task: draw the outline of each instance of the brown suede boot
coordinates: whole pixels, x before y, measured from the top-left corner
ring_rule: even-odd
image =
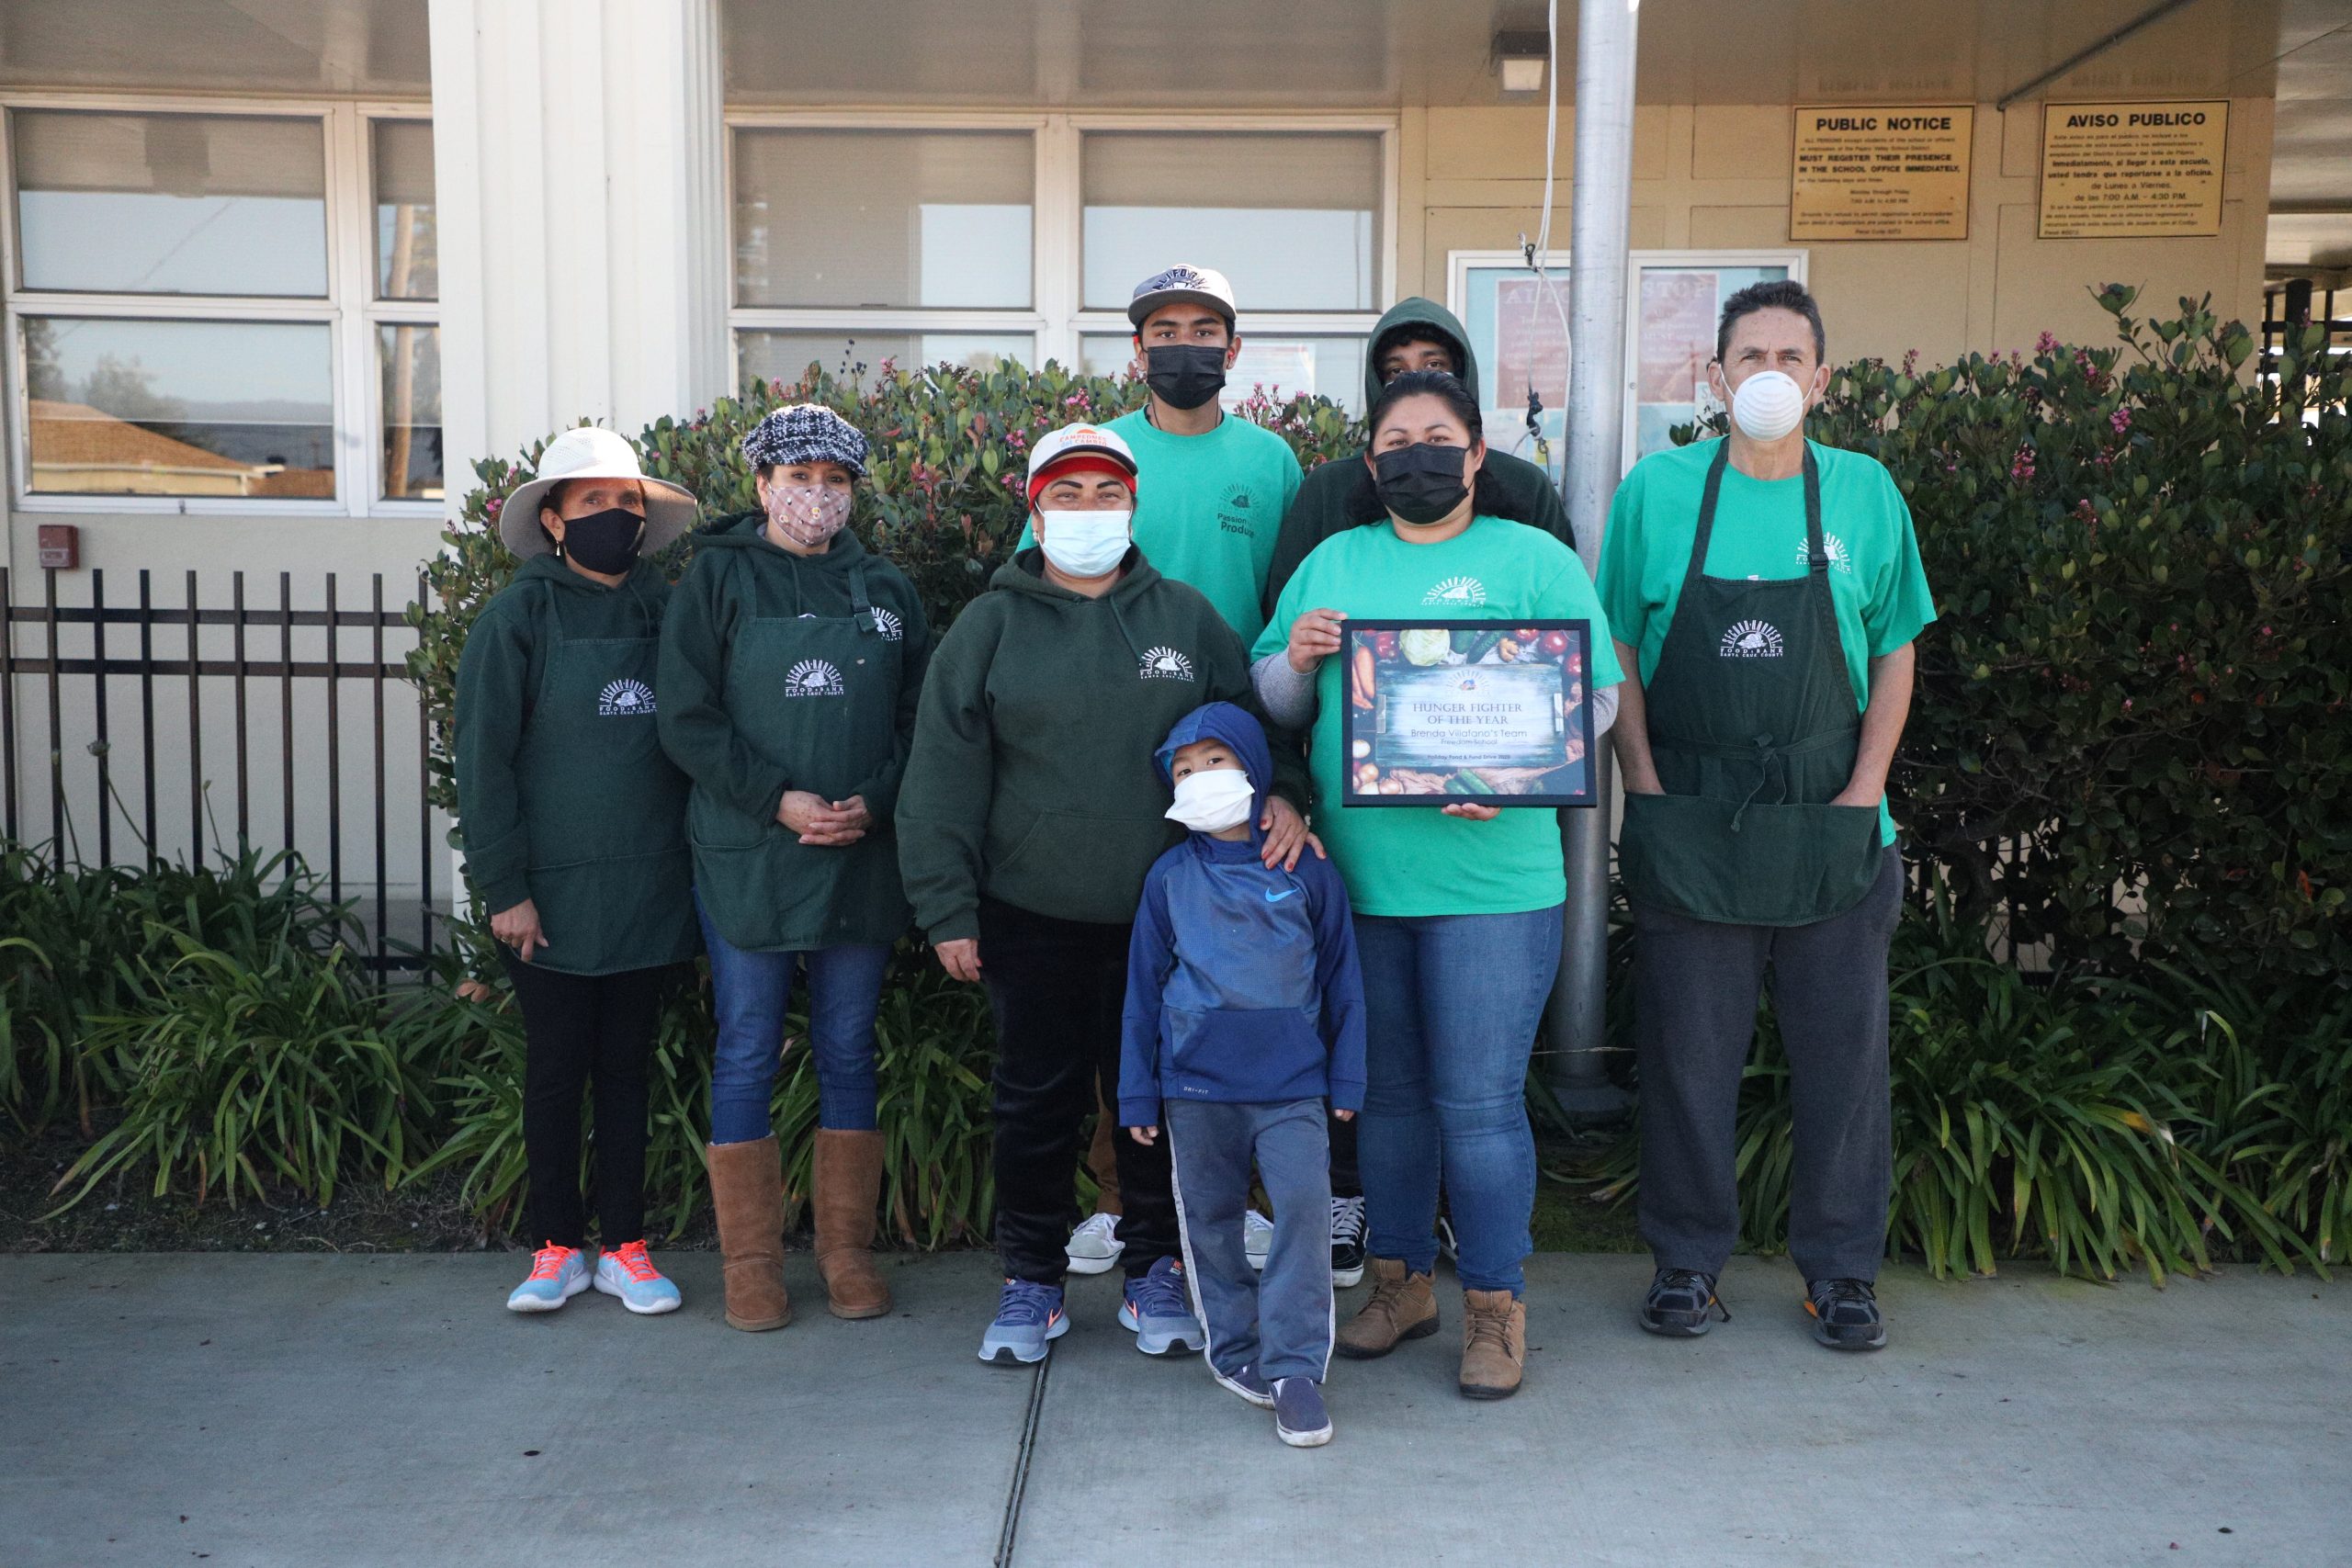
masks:
[[[1466,1397],[1476,1399],[1501,1399],[1515,1393],[1522,1382],[1525,1349],[1525,1306],[1508,1291],[1464,1291],[1464,1348],[1459,1378],[1460,1392]]]
[[[856,1319],[885,1315],[891,1310],[891,1295],[871,1253],[883,1168],[883,1137],[878,1131],[819,1130],[816,1134],[813,1167],[814,1248],[817,1266],[827,1288],[829,1310],[839,1318]]]
[[[1433,1335],[1440,1325],[1430,1273],[1408,1273],[1403,1261],[1376,1258],[1369,1259],[1374,1283],[1372,1297],[1338,1333],[1334,1347],[1338,1354],[1353,1359],[1374,1359],[1389,1353],[1403,1340]]]
[[[730,1327],[754,1332],[779,1328],[790,1322],[791,1309],[782,1273],[783,1192],[778,1140],[772,1134],[758,1141],[707,1145],[707,1156],[724,1262],[726,1321]]]

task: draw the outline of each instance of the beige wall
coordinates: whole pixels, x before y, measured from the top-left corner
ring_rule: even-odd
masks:
[[[2143,288],[2142,310],[2169,310],[2177,296],[2211,293],[2219,314],[2258,321],[2271,150],[2272,101],[2265,98],[2232,101],[2222,232],[2217,238],[2120,242],[2039,240],[2036,236],[2041,106],[2023,103],[2004,115],[1988,104],[1976,105],[1969,238],[1962,242],[1808,243],[1810,283],[1830,323],[1833,357],[1897,357],[1915,347],[1931,364],[1973,351],[2029,349],[2042,330],[2074,341],[2109,342],[2112,327],[2084,289],[2113,280]],[[1785,105],[1645,105],[1636,111],[1630,240],[1636,249],[1787,247],[1793,110]],[[1536,226],[1542,196],[1544,111],[1517,107],[1408,109],[1401,119],[1398,293],[1444,297],[1451,251],[1510,249]],[[1562,106],[1552,243],[1565,252],[1570,219],[1571,115]]]

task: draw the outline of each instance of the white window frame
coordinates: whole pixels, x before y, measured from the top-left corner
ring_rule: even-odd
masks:
[[[6,421],[10,505],[15,512],[79,514],[438,518],[443,501],[386,498],[382,492],[382,398],[376,329],[385,324],[440,325],[439,299],[378,300],[370,126],[378,119],[431,119],[431,104],[414,100],[246,99],[177,96],[14,91],[0,95],[0,320],[5,344]],[[303,119],[319,123],[322,139],[326,232],[327,294],[316,299],[33,290],[22,287],[12,116],[20,109]],[[328,327],[336,499],[77,495],[31,490],[28,399],[20,321],[26,316],[324,324]]]
[[[741,333],[763,330],[854,333],[978,332],[1033,335],[1032,364],[1056,361],[1074,373],[1080,366],[1080,338],[1088,335],[1134,335],[1125,311],[1082,308],[1081,139],[1089,131],[1177,131],[1377,135],[1382,153],[1382,234],[1374,259],[1381,308],[1394,301],[1397,273],[1398,122],[1395,116],[1069,113],[743,108],[728,111],[724,155],[729,265],[729,335],[731,387],[741,387]],[[969,310],[749,307],[734,303],[734,132],[775,129],[859,130],[1029,131],[1034,150],[1032,304],[1028,309]],[[1369,337],[1383,311],[1260,311],[1240,301],[1241,337]],[[1188,260],[1215,266],[1213,248],[1205,247]]]

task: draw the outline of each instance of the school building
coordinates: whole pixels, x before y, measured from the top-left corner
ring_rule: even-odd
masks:
[[[179,850],[210,834],[296,844],[380,897],[447,897],[438,823],[421,805],[416,712],[396,678],[404,604],[474,461],[588,416],[625,431],[815,361],[1123,364],[1133,282],[1176,260],[1222,268],[1239,291],[1250,382],[1361,400],[1365,334],[1384,307],[1414,293],[1442,300],[1469,324],[1498,443],[1524,433],[1531,389],[1554,437],[1564,403],[1576,5],[1562,5],[1555,60],[1541,0],[12,0],[0,9],[0,405],[10,607],[5,771],[12,832]],[[2030,350],[2040,333],[2105,342],[2086,285],[2138,284],[2144,311],[2207,293],[2224,318],[2351,315],[2352,5],[2335,0],[1649,0],[1639,6],[1626,359],[1626,461],[1690,417],[1720,298],[1761,276],[1804,279],[1828,313],[1832,358]],[[1531,272],[1522,247],[1544,231],[1547,104],[1557,88],[1548,253]]]

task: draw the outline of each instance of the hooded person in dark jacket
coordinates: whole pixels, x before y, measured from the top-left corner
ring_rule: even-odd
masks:
[[[899,810],[900,860],[916,916],[951,976],[986,983],[999,1038],[994,1093],[997,1239],[1008,1282],[980,1351],[983,1359],[1035,1363],[1067,1326],[1061,1303],[1080,1130],[1102,1091],[1115,1100],[1122,1003],[1132,921],[1146,872],[1175,837],[1153,750],[1170,726],[1206,699],[1255,703],[1240,641],[1202,593],[1160,576],[1131,541],[1136,462],[1124,439],[1105,428],[1079,424],[1043,437],[1032,451],[1027,483],[1039,545],[1017,552],[942,638],[923,695]],[[1202,1343],[1177,1265],[1178,1231],[1165,1152],[1119,1140],[1124,1324],[1150,1355]],[[1305,771],[1294,744],[1261,816],[1267,860],[1295,864],[1308,840],[1299,810]]]
[[[497,515],[501,540],[523,564],[469,626],[458,665],[455,718],[455,768],[467,874],[488,920],[522,1013],[526,1040],[523,1132],[527,1178],[526,1234],[537,1247],[530,1274],[507,1301],[514,1312],[551,1312],[591,1284],[641,1314],[674,1311],[681,1296],[646,1254],[642,1187],[654,1032],[665,981],[696,950],[684,821],[687,783],[659,745],[654,687],[658,642],[672,589],[650,558],[692,525],[698,507],[679,486],[643,478],[628,440],[608,430],[581,427],[549,441],[532,479],[506,498]],[[592,1084],[599,1255],[590,1269],[580,1178],[582,1103]]]
[[[1358,525],[1386,523],[1387,516],[1375,493],[1369,469],[1358,456],[1351,455],[1322,464],[1307,475],[1285,515],[1273,550],[1263,589],[1263,612],[1270,618],[1284,587],[1308,554],[1324,540]],[[1453,375],[1476,395],[1480,374],[1464,326],[1451,312],[1432,300],[1414,296],[1398,302],[1382,316],[1369,342],[1365,361],[1365,407],[1372,407],[1387,383],[1409,370],[1437,370]],[[1544,468],[1505,453],[1489,450],[1478,479],[1478,512],[1538,527],[1574,548],[1573,529],[1556,487]]]
[[[1330,863],[1309,855],[1290,870],[1262,863],[1253,806],[1272,785],[1272,754],[1260,722],[1230,703],[1210,703],[1178,722],[1155,754],[1175,794],[1169,816],[1191,829],[1186,840],[1160,856],[1147,877],[1129,951],[1118,1111],[1133,1139],[1148,1145],[1166,1131],[1189,1272],[1201,1305],[1208,1362],[1219,1383],[1250,1403],[1275,1408],[1278,1437],[1292,1447],[1319,1446],[1331,1433],[1318,1393],[1332,1346],[1333,1283],[1322,1224],[1329,1207],[1325,1106],[1344,1122],[1363,1105],[1365,1067],[1363,988],[1345,886]],[[1254,1163],[1278,1216],[1262,1278],[1250,1267],[1243,1231]]]
[[[781,1272],[782,1164],[769,1109],[796,970],[806,967],[810,991],[810,1045],[820,1086],[812,1188],[816,1259],[833,1314],[854,1319],[887,1314],[890,1295],[871,1255],[882,1173],[874,1022],[890,947],[907,924],[892,818],[931,646],[913,584],[844,528],[867,449],[864,436],[830,409],[803,404],[772,412],[743,441],[764,510],[727,520],[700,539],[664,632],[661,673],[662,742],[695,782],[687,819],[694,848],[695,899],[711,960],[718,1035],[713,1069],[709,1166],[726,1267],[728,1323],[744,1330],[781,1327],[790,1314]]]

